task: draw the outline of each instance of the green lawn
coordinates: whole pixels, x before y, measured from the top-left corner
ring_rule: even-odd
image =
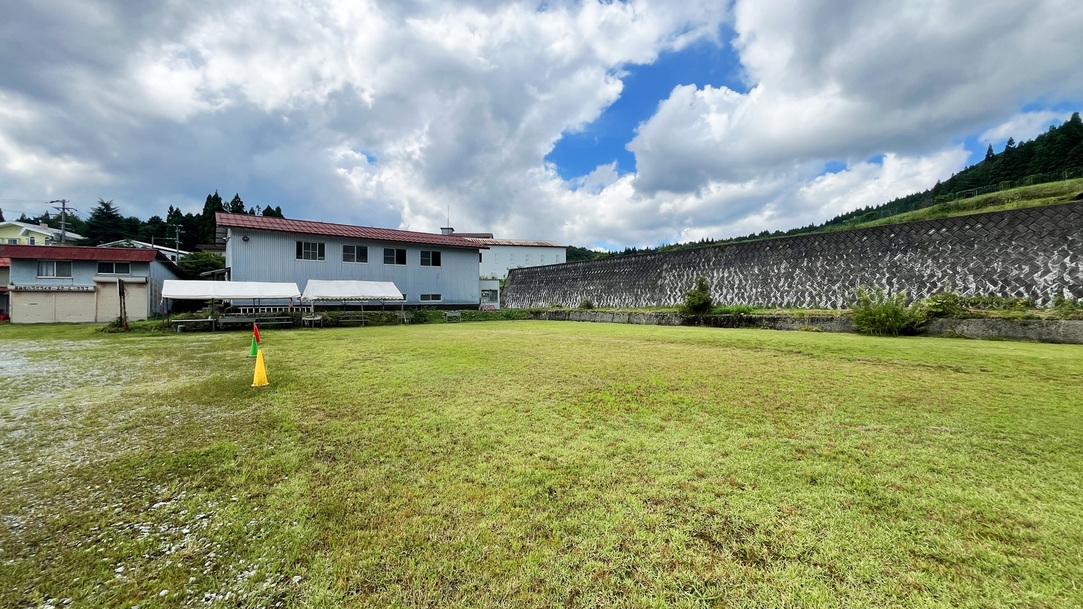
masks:
[[[142,607],[213,606],[433,606],[1064,607],[1083,603],[1083,346],[920,338],[886,339],[847,335],[523,321],[341,329],[262,330],[270,387],[253,390],[248,333],[103,335],[87,327],[0,327],[0,606]]]

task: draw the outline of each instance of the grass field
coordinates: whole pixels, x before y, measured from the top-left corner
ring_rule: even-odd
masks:
[[[248,333],[104,335],[84,326],[0,327],[0,607],[344,606],[817,607],[1069,607],[1083,604],[1083,346],[915,338],[883,339],[849,335],[522,321],[262,332],[271,387],[253,390]]]

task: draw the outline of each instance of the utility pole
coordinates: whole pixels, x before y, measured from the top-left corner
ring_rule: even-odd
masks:
[[[175,262],[179,262],[180,257],[179,250],[179,237],[182,232],[179,224],[177,225],[172,225],[175,230]]]
[[[66,214],[69,210],[74,212],[79,210],[68,208],[67,205],[68,201],[64,199],[50,201],[50,204],[60,203],[60,207],[54,206],[55,209],[61,212],[61,245],[64,245],[66,241]]]

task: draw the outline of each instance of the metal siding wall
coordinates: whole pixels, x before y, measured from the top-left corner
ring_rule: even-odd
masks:
[[[494,276],[500,279],[504,279],[511,268],[523,268],[563,263],[566,259],[566,248],[560,247],[525,246],[511,246],[491,245],[489,250],[483,252],[483,261],[480,266],[480,277]],[[540,260],[543,255],[545,260]]]
[[[408,296],[407,304],[421,304],[418,296],[422,293],[438,293],[442,295],[441,304],[456,304],[477,305],[480,299],[477,250],[421,246],[410,244],[348,240],[342,238],[233,229],[227,242],[227,258],[230,262],[232,281],[294,282],[302,292],[309,279],[339,280],[392,281]],[[325,243],[325,261],[296,260],[296,244],[299,240]],[[344,244],[368,246],[368,263],[342,263],[342,248]],[[406,266],[383,264],[383,251],[385,247],[408,250]],[[422,249],[441,252],[441,267],[420,267],[420,253]],[[249,242],[242,241],[246,234]]]
[[[147,310],[148,316],[156,316],[165,314],[167,304],[162,301],[162,289],[164,280],[169,279],[180,279],[180,276],[175,273],[162,262],[158,260],[149,263],[149,271],[147,289]]]

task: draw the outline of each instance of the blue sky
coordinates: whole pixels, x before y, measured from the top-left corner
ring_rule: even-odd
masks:
[[[718,33],[722,43],[709,39],[698,41],[681,50],[662,52],[652,64],[627,66],[622,75],[623,88],[619,99],[604,110],[598,118],[581,129],[565,131],[553,150],[544,159],[556,165],[559,175],[566,180],[587,175],[599,165],[616,162],[618,174],[635,172],[635,156],[625,148],[633,137],[637,126],[651,117],[658,106],[676,85],[723,86],[746,93],[739,58],[728,43],[735,34],[723,26]]]
[[[538,2],[338,0],[225,0],[211,4],[41,0],[7,6],[0,28],[0,155],[0,206],[8,217],[44,212],[52,199],[66,198],[85,215],[99,198],[113,200],[126,215],[163,215],[170,205],[198,213],[208,193],[238,194],[251,206],[280,206],[287,217],[437,232],[449,214],[457,230],[594,247],[622,247],[736,236],[822,222],[835,215],[923,190],[982,158],[988,145],[1030,139],[1083,107],[1083,10],[1067,0],[989,0],[978,9],[969,1],[871,3],[852,0],[685,0],[568,1]]]

